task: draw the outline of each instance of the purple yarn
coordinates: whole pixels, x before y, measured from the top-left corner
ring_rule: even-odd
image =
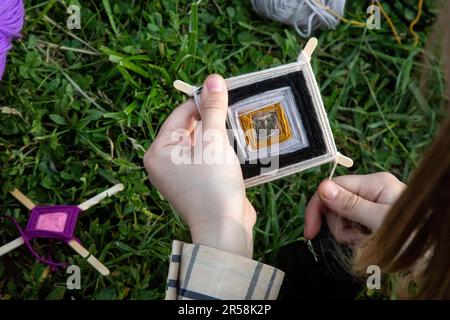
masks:
[[[41,262],[51,266],[53,270],[60,267],[66,267],[68,263],[57,262],[53,261],[50,257],[47,259],[39,255],[33,247],[30,241],[35,238],[41,238],[61,240],[67,243],[72,240],[79,241],[74,235],[75,230],[78,218],[82,210],[78,206],[68,205],[54,205],[50,206],[35,206],[31,211],[27,226],[24,231],[13,217],[4,217],[0,216],[0,219],[8,219],[12,221],[18,230],[23,239],[26,246],[35,258]],[[51,215],[54,214],[62,214],[66,216],[61,226],[61,229],[57,231],[43,228],[39,221],[47,215]]]
[[[0,79],[1,81],[6,65],[7,55],[12,46],[13,39],[18,38],[24,22],[24,18],[25,14],[24,9],[24,5],[22,0],[0,0]]]
[[[35,206],[31,211],[27,226],[25,232],[24,232],[29,239],[36,238],[50,238],[57,239],[68,242],[74,238],[74,233],[79,215],[81,210],[78,206],[70,205],[53,205],[51,206]],[[65,217],[62,229],[57,231],[39,227],[39,221],[43,216],[56,213],[62,213]]]

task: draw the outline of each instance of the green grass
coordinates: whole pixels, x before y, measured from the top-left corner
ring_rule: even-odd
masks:
[[[127,299],[158,299],[163,298],[171,239],[189,240],[189,232],[181,220],[148,181],[142,163],[144,153],[167,116],[185,98],[171,87],[172,80],[179,79],[199,85],[209,73],[236,75],[294,61],[305,40],[297,37],[292,28],[258,18],[246,1],[131,1],[127,0],[79,1],[82,8],[82,30],[70,33],[65,27],[67,16],[65,6],[78,1],[26,1],[27,19],[22,40],[15,43],[4,79],[0,84],[0,175],[1,193],[0,216],[12,215],[25,227],[28,211],[7,193],[16,186],[37,203],[78,203],[121,181],[126,190],[83,214],[76,233],[82,242],[112,270],[112,276],[102,278],[84,261],[62,245],[54,248],[53,253],[58,259],[78,264],[82,269],[82,290],[68,291],[62,285],[67,277],[63,270],[52,272],[44,265],[36,262],[24,247],[0,259],[0,299],[74,298]],[[318,33],[319,45],[312,61],[339,150],[354,158],[355,166],[350,171],[339,167],[336,174],[363,173],[387,170],[406,182],[429,143],[441,117],[444,88],[438,60],[425,67],[422,63],[422,51],[433,15],[426,11],[417,29],[421,40],[417,48],[412,46],[413,39],[405,23],[413,19],[415,11],[396,2],[399,9],[387,8],[405,44],[398,46],[383,18],[381,30],[367,30],[342,24],[337,29]],[[259,213],[255,234],[255,258],[273,264],[277,248],[303,237],[303,209],[319,182],[328,175],[330,169],[327,165],[248,190],[249,198]],[[366,2],[349,1],[347,16],[360,22],[365,20]],[[8,221],[0,220],[0,244],[18,237],[17,231]],[[430,71],[431,95],[424,97],[419,91],[418,78],[425,68]],[[35,244],[41,253],[47,253],[49,243],[41,241]]]

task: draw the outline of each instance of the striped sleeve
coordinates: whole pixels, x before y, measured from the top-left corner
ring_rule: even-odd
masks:
[[[273,300],[277,298],[284,276],[283,272],[275,268],[241,256],[209,247],[175,241],[172,245],[166,295],[166,300],[263,300]]]

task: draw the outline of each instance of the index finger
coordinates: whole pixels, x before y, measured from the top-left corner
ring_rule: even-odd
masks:
[[[199,120],[199,115],[197,109],[193,100],[190,99],[185,102],[173,110],[161,127],[158,133],[154,143],[156,143],[164,145],[172,143],[171,139],[173,132],[178,131],[184,131],[186,135],[190,135],[194,129],[195,124],[195,120]]]
[[[304,222],[304,237],[309,240],[313,239],[319,232],[321,227],[323,214],[327,211],[327,208],[321,200],[319,194],[316,192],[311,199],[305,209]]]
[[[332,179],[332,181],[339,185],[350,192],[356,194],[365,199],[372,202],[385,203],[386,197],[382,197],[383,193],[387,193],[388,197],[386,198],[392,198],[388,195],[398,194],[391,189],[396,187],[391,183],[394,181],[401,182],[391,174],[384,172],[375,173],[364,175],[351,175],[339,176]],[[403,183],[399,184],[403,186]]]

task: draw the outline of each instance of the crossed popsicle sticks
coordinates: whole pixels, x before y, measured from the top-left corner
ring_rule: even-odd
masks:
[[[76,206],[72,205],[62,205],[40,206],[35,205],[30,199],[17,189],[10,192],[15,198],[31,211],[28,223],[26,228],[23,232],[16,222],[16,225],[21,233],[20,237],[0,247],[0,257],[24,244],[26,244],[32,253],[43,262],[52,265],[59,265],[53,262],[43,259],[36,255],[29,242],[32,238],[50,238],[62,240],[67,243],[70,247],[90,264],[101,274],[104,276],[110,275],[110,270],[94,256],[75,238],[74,234],[79,213],[87,210],[99,203],[104,199],[113,195],[123,190],[124,186],[121,184],[117,184],[84,202]]]

